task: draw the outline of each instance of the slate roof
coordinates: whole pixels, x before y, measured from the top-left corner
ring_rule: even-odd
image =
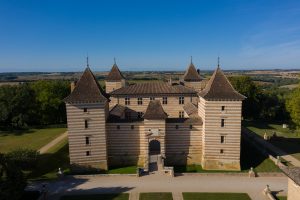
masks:
[[[73,103],[92,103],[103,102],[108,100],[108,95],[103,91],[95,77],[91,71],[89,67],[87,67],[80,78],[71,94],[64,99],[64,102],[72,104]]]
[[[143,116],[144,119],[166,119],[167,117],[167,115],[164,110],[159,100],[153,100],[151,101],[150,101],[146,110],[146,111]]]
[[[291,179],[298,185],[300,186],[300,167],[281,167],[282,171]]]
[[[193,115],[196,115],[194,114],[198,115],[198,110],[197,106],[190,102],[186,103],[183,107],[184,111],[190,116]]]
[[[111,109],[109,114],[114,116],[119,117],[123,116],[127,108],[124,106],[117,104]]]
[[[188,68],[183,76],[183,80],[189,82],[193,82],[197,81],[195,82],[201,81],[201,78],[196,69],[193,63],[191,62]]]
[[[219,67],[215,70],[215,71],[204,89],[200,92],[199,93],[200,96],[207,100],[217,100],[215,101],[222,100],[244,100],[246,97],[237,92],[233,87],[227,78]]]
[[[121,72],[120,71],[117,65],[116,66],[116,62],[112,67],[112,68],[107,77],[106,78],[107,81],[122,81],[120,80],[125,79]]]
[[[138,96],[149,95],[155,96],[156,95],[158,96],[163,94],[170,95],[187,95],[187,94],[196,96],[197,94],[195,90],[182,85],[176,84],[178,85],[170,85],[169,83],[163,82],[148,82],[144,83],[141,83],[135,84],[120,88],[111,92],[110,95],[113,96],[127,95],[131,96],[134,95]]]

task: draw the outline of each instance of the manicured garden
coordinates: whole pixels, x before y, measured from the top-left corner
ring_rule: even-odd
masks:
[[[128,200],[129,198],[129,194],[127,193],[121,193],[119,194],[98,194],[80,195],[69,195],[63,196],[59,199],[62,200]]]
[[[0,152],[2,153],[6,153],[13,150],[20,148],[27,148],[35,150],[39,149],[60,135],[66,131],[66,128],[45,128],[43,129],[34,129],[10,131],[0,131]]]
[[[249,194],[243,193],[201,193],[185,192],[187,193],[183,193],[183,199],[186,200],[251,200],[251,198],[247,195]]]
[[[139,200],[170,200],[174,199],[172,197],[172,193],[162,192],[159,192],[155,193],[140,193]]]
[[[288,154],[293,156],[299,160],[300,160],[300,130],[292,130],[288,128],[283,128],[281,123],[271,123],[256,121],[243,121],[243,126],[254,132],[262,137],[263,137],[266,132],[268,136],[272,136],[275,132],[277,137],[270,140],[271,143],[275,146],[281,149]]]
[[[127,166],[123,167],[112,167],[105,173],[110,174],[136,174],[137,166]]]

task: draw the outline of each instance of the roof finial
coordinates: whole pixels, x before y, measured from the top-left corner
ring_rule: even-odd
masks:
[[[114,56],[114,65],[116,65],[116,58]]]
[[[86,59],[88,69],[89,67],[89,57],[87,55]]]
[[[218,69],[220,66],[220,57],[218,55]]]
[[[191,65],[193,63],[193,59],[191,55]]]

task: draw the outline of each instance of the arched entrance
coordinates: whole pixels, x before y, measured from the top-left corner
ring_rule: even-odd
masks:
[[[156,155],[160,154],[161,150],[160,143],[158,140],[151,140],[149,143],[149,154],[152,155]]]

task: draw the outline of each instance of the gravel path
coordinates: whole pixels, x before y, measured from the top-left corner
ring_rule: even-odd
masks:
[[[67,137],[67,132],[65,132],[59,136],[44,146],[38,150],[41,154],[46,153],[49,149],[57,144],[65,138]]]

